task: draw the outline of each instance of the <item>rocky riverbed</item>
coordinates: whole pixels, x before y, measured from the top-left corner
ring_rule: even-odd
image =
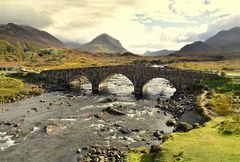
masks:
[[[174,99],[169,99],[175,90],[164,80],[154,82],[149,84],[147,96],[142,100],[135,100],[131,92],[133,87],[122,76],[118,76],[109,80],[109,93],[100,96],[96,95],[91,95],[89,91],[89,85],[85,85],[85,91],[78,95],[71,95],[67,92],[56,92],[46,93],[40,96],[0,106],[0,162],[13,162],[17,161],[26,162],[58,161],[69,162],[83,161],[90,158],[96,161],[102,158],[111,161],[122,161],[122,156],[124,151],[141,146],[145,146],[149,148],[153,145],[161,142],[164,134],[173,132],[174,127],[166,123],[170,121],[179,122],[183,122],[187,121],[191,125],[202,122],[200,117],[195,111],[193,107],[194,103],[194,96],[190,96],[180,95]],[[159,92],[155,91],[159,86]]]

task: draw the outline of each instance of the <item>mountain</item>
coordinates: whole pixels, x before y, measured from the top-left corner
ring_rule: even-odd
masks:
[[[83,45],[79,48],[77,48],[81,51],[93,53],[123,53],[128,52],[122,45],[119,40],[116,39],[112,37],[105,33],[98,36],[90,42]]]
[[[182,53],[187,53],[185,54],[189,53],[193,53],[197,52],[195,53],[209,52],[213,50],[213,48],[207,44],[203,42],[199,41],[197,42],[195,42],[191,44],[189,44],[180,49],[181,50],[177,52]]]
[[[240,56],[240,27],[236,27],[229,30],[224,30],[219,32],[215,35],[212,37],[211,37],[204,42],[199,41],[185,46],[178,51],[177,54],[186,55],[209,55],[207,56],[214,55],[222,55],[222,54],[230,56],[232,55],[236,56]]]
[[[75,49],[79,48],[83,45],[77,42],[65,42],[66,45],[71,48],[74,49]]]
[[[155,51],[146,51],[144,54],[144,56],[165,56],[173,53],[176,52],[176,51],[164,49],[165,50]]]
[[[48,47],[63,48],[67,48],[67,46],[59,40],[50,34],[44,31],[39,30],[30,26],[20,25],[15,24],[11,23],[6,24],[8,25],[0,25],[0,39],[3,39],[15,44],[18,40],[21,44],[32,43],[33,43],[40,47]]]
[[[214,36],[206,40],[205,43],[217,49],[218,49],[218,51],[235,52],[240,52],[240,27],[236,27],[226,31],[221,31]]]

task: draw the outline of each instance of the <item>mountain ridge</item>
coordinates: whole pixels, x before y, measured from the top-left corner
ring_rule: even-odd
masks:
[[[40,47],[44,47],[45,48],[49,47],[62,48],[67,48],[67,46],[62,42],[47,32],[35,28],[27,25],[18,25],[13,23],[9,23],[5,25],[3,24],[0,25],[0,39],[3,39],[15,44],[16,42],[20,42],[22,44],[33,43]]]
[[[190,44],[188,44],[183,47],[178,51],[177,50],[176,54],[187,55],[210,55],[208,56],[215,55],[220,55],[222,54],[230,56],[232,55],[237,56],[235,55],[240,56],[240,27],[235,27],[228,30],[223,30],[218,32],[218,33],[204,41],[205,42],[200,41],[194,42]]]

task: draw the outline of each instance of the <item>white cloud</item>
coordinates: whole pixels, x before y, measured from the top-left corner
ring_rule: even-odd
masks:
[[[78,41],[82,43],[89,41],[101,33],[107,33],[120,40],[125,47],[129,50],[136,53],[142,53],[147,50],[159,50],[165,48],[177,50],[187,43],[191,43],[200,39],[202,40],[225,28],[230,28],[239,25],[239,4],[238,0],[178,0],[148,0],[146,1],[140,0],[70,0],[38,1],[32,0],[26,0],[22,1],[14,0],[0,1],[0,23],[14,22],[15,23],[31,25],[47,31],[56,36],[64,40]]]

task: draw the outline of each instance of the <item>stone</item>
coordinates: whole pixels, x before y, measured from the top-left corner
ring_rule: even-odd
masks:
[[[160,131],[155,131],[153,134],[153,136],[157,139],[161,139],[163,137],[163,133]]]
[[[41,103],[45,103],[46,101],[41,99],[40,101]]]
[[[150,149],[150,153],[157,153],[162,150],[161,149],[160,147],[156,145],[152,145]]]
[[[45,128],[46,133],[49,134],[53,133],[55,131],[61,127],[60,125],[52,123],[53,124],[48,124]]]
[[[18,124],[14,124],[14,127],[19,127],[20,125],[20,123],[16,123]]]
[[[77,153],[81,153],[81,149],[77,149],[76,153],[77,151]]]
[[[107,107],[107,108],[102,111],[105,112],[106,112],[112,115],[126,115],[126,113],[122,111],[115,109],[116,108]]]
[[[31,110],[34,110],[35,112],[39,112],[38,108],[34,108],[36,107],[32,108]]]
[[[172,119],[169,119],[166,123],[167,126],[169,127],[173,127],[176,123],[176,121]]]
[[[82,150],[88,150],[90,148],[88,147],[82,147]]]
[[[189,131],[191,128],[191,127],[188,123],[184,122],[179,122],[181,123],[176,124],[175,129],[174,131],[185,132]]]
[[[99,101],[101,103],[110,103],[116,101],[117,99],[113,97],[106,97],[108,98],[104,98]]]
[[[136,128],[131,130],[133,132],[140,132],[140,129]]]
[[[123,134],[131,134],[131,131],[127,128],[120,128],[120,130],[119,131]]]
[[[199,128],[200,126],[200,124],[198,123],[194,123],[193,126],[193,128]]]

